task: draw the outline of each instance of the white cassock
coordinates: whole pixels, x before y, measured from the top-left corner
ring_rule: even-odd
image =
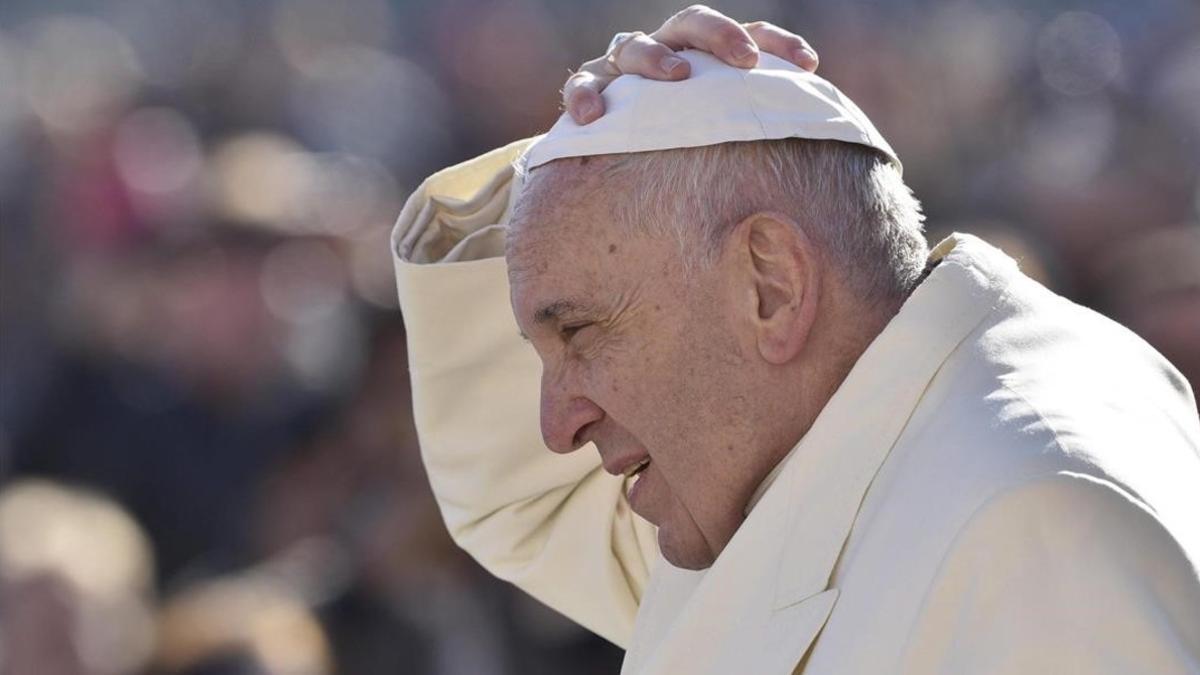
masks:
[[[540,364],[532,348],[522,341],[510,309],[503,246],[504,227],[518,181],[510,164],[530,147],[524,140],[434,175],[421,185],[402,211],[393,240],[399,294],[407,328],[415,414],[424,461],[450,533],[483,566],[628,651],[622,673],[649,674],[1112,673],[1200,673],[1200,425],[1195,400],[1185,380],[1165,359],[1127,329],[1048,290],[1022,274],[1013,260],[974,236],[955,234],[934,248],[938,264],[858,361],[808,432],[758,489],[745,521],[708,571],[672,568],[657,551],[654,527],[628,510],[623,479],[605,473],[594,450],[557,455],[544,448],[538,425]],[[819,78],[799,74],[836,113],[788,135],[858,141],[895,156],[878,135],[857,109]],[[602,139],[556,135],[559,122],[532,163],[563,156],[616,151]],[[706,126],[663,133],[693,134],[694,145],[731,140]],[[758,115],[764,137],[776,137],[767,115]],[[688,54],[695,65],[719,69],[703,57]]]

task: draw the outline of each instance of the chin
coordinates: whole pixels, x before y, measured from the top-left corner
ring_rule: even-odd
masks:
[[[714,563],[715,557],[705,541],[696,532],[694,537],[673,537],[667,528],[660,528],[658,534],[658,541],[661,553],[668,563],[677,568],[696,571],[707,569]]]

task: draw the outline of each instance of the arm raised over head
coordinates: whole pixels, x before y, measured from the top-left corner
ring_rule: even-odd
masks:
[[[530,141],[520,141],[427,178],[405,205],[392,238],[400,302],[408,335],[414,411],[423,459],[445,522],[454,540],[496,576],[509,581],[589,629],[619,645],[628,645],[639,600],[657,552],[654,527],[628,510],[623,479],[604,473],[595,451],[558,455],[546,449],[538,429],[539,363],[534,350],[522,340],[510,308],[503,250],[504,227],[515,182],[511,163]]]

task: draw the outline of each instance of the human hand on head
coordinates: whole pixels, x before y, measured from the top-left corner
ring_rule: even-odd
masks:
[[[818,56],[803,38],[769,23],[758,21],[742,24],[704,5],[692,5],[668,18],[661,27],[649,35],[641,32],[621,33],[614,38],[605,55],[585,63],[568,78],[562,90],[563,107],[579,125],[587,124],[602,116],[605,110],[601,92],[609,83],[622,74],[633,74],[657,80],[682,80],[690,76],[690,63],[674,55],[675,50],[697,49],[709,52],[731,65],[750,69],[757,64],[759,50],[775,55],[811,72],[818,67]]]

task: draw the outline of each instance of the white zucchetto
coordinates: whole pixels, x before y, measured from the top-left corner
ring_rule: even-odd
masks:
[[[691,64],[691,77],[680,81],[658,81],[631,75],[617,77],[603,92],[606,114],[587,125],[578,125],[565,112],[549,132],[526,152],[527,170],[558,158],[660,150],[711,145],[725,142],[799,138],[837,140],[865,145],[883,152],[899,170],[902,166],[894,151],[857,105],[829,82],[771,54],[760,53],[758,66],[748,70],[731,66],[705,52],[689,50],[676,53]]]

